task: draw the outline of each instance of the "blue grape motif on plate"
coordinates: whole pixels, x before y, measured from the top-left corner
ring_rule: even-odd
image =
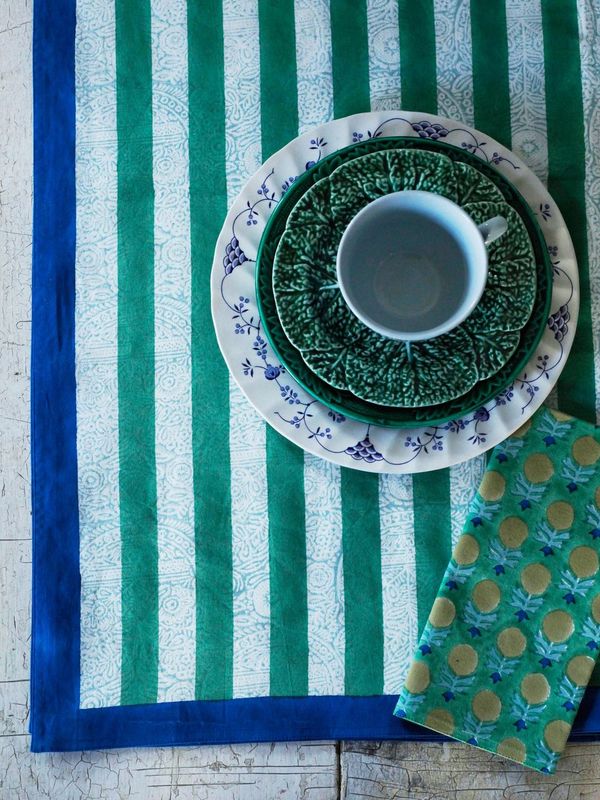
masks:
[[[448,136],[449,130],[439,123],[431,123],[425,120],[418,123],[413,123],[412,126],[413,130],[417,133],[419,137],[430,139],[435,141]]]
[[[247,261],[247,257],[240,247],[240,243],[234,234],[226,247],[225,257],[223,259],[223,264],[225,275],[231,274],[235,268]]]

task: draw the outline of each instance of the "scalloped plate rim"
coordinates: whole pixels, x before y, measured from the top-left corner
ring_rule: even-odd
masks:
[[[570,235],[560,212],[545,187],[521,159],[492,138],[472,127],[447,117],[421,112],[399,110],[366,112],[324,123],[295,138],[271,157],[249,178],[231,206],[216,242],[211,279],[211,312],[220,350],[238,387],[260,415],[280,433],[303,449],[337,464],[369,472],[404,474],[434,470],[462,462],[489,450],[519,428],[539,407],[555,385],[572,346],[579,312],[579,281],[575,253]],[[413,125],[424,122],[441,124],[449,135],[467,139],[466,144],[489,162],[497,154],[521,172],[525,179],[512,181],[530,205],[538,206],[545,223],[552,221],[543,233],[552,234],[550,245],[559,257],[552,299],[553,319],[566,307],[566,315],[554,321],[565,324],[561,338],[548,327],[527,370],[535,370],[538,358],[552,360],[537,376],[523,375],[509,388],[502,402],[485,411],[484,419],[465,420],[462,428],[439,429],[435,426],[395,430],[375,427],[351,420],[334,421],[329,440],[318,421],[328,424],[327,409],[316,401],[305,403],[298,398],[302,418],[299,424],[287,418],[286,396],[279,383],[277,393],[242,369],[241,356],[250,352],[239,347],[231,319],[232,297],[224,295],[224,254],[234,238],[240,246],[253,241],[251,236],[240,243],[235,230],[235,222],[251,208],[257,189],[278,170],[278,180],[304,172],[306,159],[325,151],[332,152],[352,144],[356,132],[367,131],[369,138],[388,126],[394,136],[415,136]],[[243,291],[253,311],[253,274],[239,262],[234,293]],[[289,385],[284,392],[302,389]],[[493,161],[501,172],[508,168]],[[245,254],[248,268],[253,260]]]

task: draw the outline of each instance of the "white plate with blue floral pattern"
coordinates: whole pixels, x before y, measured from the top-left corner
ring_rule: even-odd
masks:
[[[387,111],[362,114],[335,120],[297,138],[273,155],[253,176],[233,203],[217,242],[211,276],[212,314],[219,345],[230,371],[251,404],[280,433],[305,450],[341,465],[372,472],[418,473],[450,466],[485,452],[510,435],[530,417],[552,390],[566,361],[574,336],[579,304],[578,272],[573,244],[560,212],[542,183],[518,157],[491,138],[454,120],[415,112]],[[382,428],[343,417],[312,398],[289,376],[277,360],[263,334],[254,291],[255,260],[264,228],[276,205],[295,178],[320,159],[357,141],[380,136],[412,136],[444,141],[462,147],[496,167],[519,190],[536,214],[555,267],[551,311],[545,333],[523,373],[495,399],[469,416],[438,426],[426,426],[414,430]]]

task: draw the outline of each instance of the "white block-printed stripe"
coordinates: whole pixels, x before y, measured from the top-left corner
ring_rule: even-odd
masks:
[[[450,468],[451,525],[453,547],[463,530],[468,514],[470,504],[481,481],[486,465],[486,456],[483,454]]]
[[[304,462],[305,519],[307,564],[308,678],[309,694],[322,695],[340,694],[344,692],[344,658],[345,642],[342,543],[341,481],[340,467],[305,452]],[[330,12],[328,0],[294,0],[299,134],[330,120],[333,113]]]
[[[412,484],[411,476],[382,474],[379,478],[383,617],[384,637],[384,694],[396,694],[402,688],[416,645],[418,629],[416,591],[417,582],[414,537],[414,526]]]
[[[113,4],[84,3],[79,7],[75,47],[76,77],[76,209],[77,231],[75,326],[77,400],[77,431],[81,589],[81,658],[80,702],[82,707],[116,706],[120,703],[121,653],[121,542],[120,538],[117,358],[117,142],[116,117],[115,26]]]
[[[547,180],[548,168],[543,37],[540,34],[542,27],[540,0],[506,0],[507,33],[509,72],[512,148],[544,184]]]
[[[332,119],[333,113],[330,12],[328,0],[295,0],[294,6],[295,24],[299,134],[309,130]]]
[[[233,697],[269,695],[270,615],[268,513],[265,438],[265,425],[230,376],[230,446],[232,501],[233,606]],[[248,178],[261,163],[260,81],[258,9],[255,0],[223,0],[225,76],[227,183],[228,202],[232,202]]]
[[[367,0],[367,20],[368,28],[370,103],[372,111],[387,110],[396,110],[401,108],[400,83],[400,63],[398,5],[397,0]]]
[[[343,578],[341,485],[340,467],[306,452],[304,464],[307,565],[307,592],[309,657],[308,674],[309,694],[324,695],[343,694],[345,673],[344,663],[345,641],[344,616],[344,587]]]
[[[158,702],[194,699],[196,639],[195,550],[192,451],[191,365],[191,272],[189,194],[187,37],[187,10],[184,2],[167,7],[161,0],[151,0],[153,171],[155,194],[154,222],[155,346],[155,444],[156,452],[159,633]]]
[[[473,125],[473,95],[470,0],[434,0],[436,63],[438,114],[453,118],[469,125]]]
[[[585,194],[588,242],[588,254],[595,374],[595,394],[596,422],[600,424],[600,80],[600,15],[597,4],[594,0],[578,0],[578,11],[584,117],[585,161]]]

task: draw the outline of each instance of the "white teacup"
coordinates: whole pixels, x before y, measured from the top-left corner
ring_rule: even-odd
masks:
[[[384,336],[409,343],[439,336],[458,326],[474,309],[482,294],[487,280],[488,262],[486,245],[507,231],[507,222],[502,216],[494,217],[478,227],[463,209],[445,197],[430,192],[414,190],[388,194],[370,203],[354,217],[343,234],[337,254],[337,276],[339,288],[349,308],[367,326]]]

